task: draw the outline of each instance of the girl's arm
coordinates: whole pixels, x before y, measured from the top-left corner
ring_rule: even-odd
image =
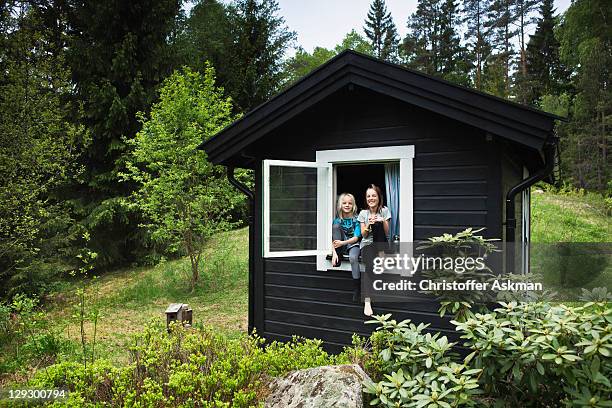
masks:
[[[345,241],[343,241],[345,245],[350,245],[358,242],[359,238],[360,237],[354,236],[353,237]]]
[[[360,225],[361,232],[361,236],[365,238],[366,237],[368,236],[368,232],[366,224],[363,222],[361,222]]]

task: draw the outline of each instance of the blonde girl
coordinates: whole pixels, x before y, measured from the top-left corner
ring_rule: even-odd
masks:
[[[361,229],[356,216],[357,208],[354,196],[349,193],[344,193],[339,196],[337,203],[337,217],[333,220],[332,227],[332,266],[339,266],[341,262],[341,256],[347,253],[351,265],[352,275],[353,279],[359,283],[360,276],[359,261],[359,256],[360,250],[359,243],[361,236]]]

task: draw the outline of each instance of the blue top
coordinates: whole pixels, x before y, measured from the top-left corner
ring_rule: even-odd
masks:
[[[337,217],[333,221],[332,225],[339,224],[343,232],[346,241],[354,237],[361,237],[361,229],[360,224],[357,219],[357,217],[347,218],[342,218]],[[346,249],[359,245],[359,240],[356,243],[348,245]]]

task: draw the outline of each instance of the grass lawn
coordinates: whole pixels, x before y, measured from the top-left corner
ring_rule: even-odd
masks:
[[[190,287],[191,266],[187,258],[164,262],[152,268],[127,269],[105,274],[87,292],[88,310],[98,308],[101,314],[97,327],[96,355],[118,363],[126,362],[132,335],[153,319],[165,321],[165,309],[171,303],[188,303],[193,309],[194,323],[202,323],[213,326],[218,330],[231,337],[247,332],[248,290],[248,228],[222,233],[207,244],[202,262],[203,271],[197,286],[193,292]],[[62,333],[76,344],[80,343],[80,329],[78,321],[70,316],[75,313],[74,305],[77,299],[73,296],[68,297],[60,296],[49,311],[49,318]],[[88,341],[92,341],[93,331],[92,323],[85,325]]]
[[[532,242],[537,243],[572,242],[612,242],[612,218],[606,211],[603,199],[600,195],[589,193],[584,195],[572,194],[555,194],[534,189],[531,195],[532,204],[531,235]]]
[[[556,266],[562,259],[558,248],[554,249],[539,244],[566,242],[576,243],[589,242],[612,242],[612,218],[606,208],[602,196],[592,193],[579,194],[575,193],[563,194],[555,194],[535,189],[531,193],[532,205],[531,236],[532,246],[531,264],[536,270],[539,266],[549,264],[544,269],[554,273],[544,274],[543,283],[556,287],[559,293],[563,293],[562,289],[558,287],[560,278]],[[576,257],[567,257],[562,261],[566,267],[566,273],[570,275],[568,279],[574,285],[591,290],[598,287],[612,288],[612,264],[607,256],[603,255],[594,257],[582,256]],[[573,288],[567,298],[572,299],[576,296],[577,290]],[[581,252],[579,244],[571,247]]]

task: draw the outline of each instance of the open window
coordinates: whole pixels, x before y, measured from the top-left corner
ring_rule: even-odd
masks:
[[[414,146],[390,146],[383,147],[317,151],[317,162],[263,160],[263,215],[264,257],[280,257],[317,255],[317,270],[333,269],[327,256],[331,253],[331,225],[336,213],[336,201],[339,194],[349,192],[354,194],[358,208],[363,210],[365,190],[370,183],[382,187],[384,203],[395,213],[396,224],[389,235],[398,235],[401,241],[409,242],[413,240],[412,165]],[[339,268],[350,270],[350,265],[346,262]]]
[[[328,207],[331,196],[331,165],[312,162],[268,160],[264,160],[263,175],[263,197],[264,257],[281,257],[317,255],[323,242],[319,242],[318,233],[327,233],[327,227],[323,224],[326,220],[325,216],[329,211]]]

